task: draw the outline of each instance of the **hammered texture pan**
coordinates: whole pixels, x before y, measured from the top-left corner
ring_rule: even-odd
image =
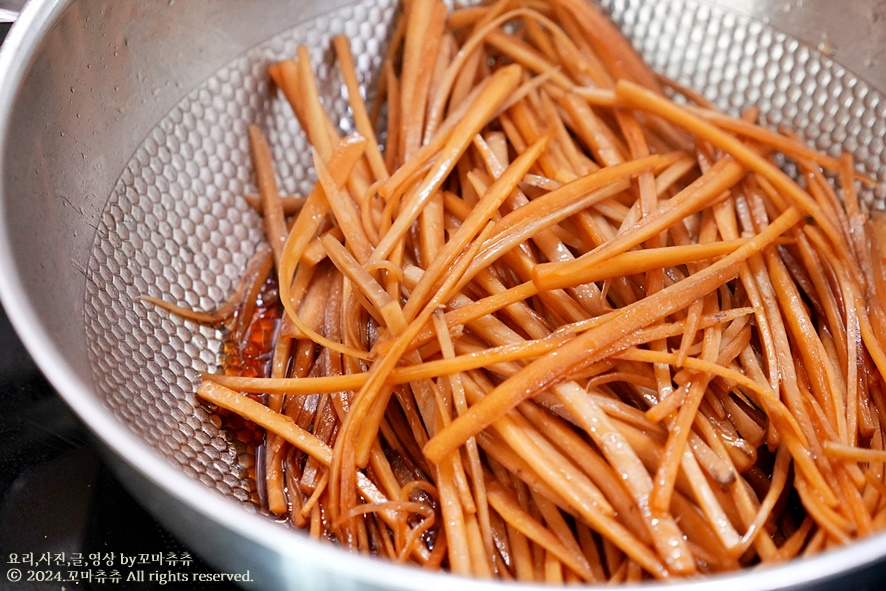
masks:
[[[89,221],[62,226],[75,229],[59,245],[70,250],[86,282],[82,297],[83,331],[89,378],[104,408],[171,465],[253,512],[257,511],[255,484],[249,477],[247,452],[193,396],[200,372],[217,370],[221,341],[218,331],[188,323],[139,300],[144,294],[197,309],[210,310],[224,302],[261,240],[261,221],[241,196],[255,191],[246,130],[249,123],[259,123],[269,134],[282,193],[305,194],[314,180],[308,144],[284,100],[269,86],[266,65],[294,53],[298,43],[309,46],[324,104],[346,133],[352,125],[328,41],[341,32],[351,37],[359,74],[371,99],[375,76],[385,48],[396,0],[365,0],[333,9],[257,43],[191,86],[180,88],[180,95],[124,157],[125,165],[116,171],[110,193],[89,196],[88,207],[72,203]],[[788,127],[809,143],[834,155],[843,149],[855,154],[859,169],[881,185],[862,194],[867,207],[883,209],[886,198],[886,98],[865,81],[831,59],[827,50],[797,40],[754,18],[689,0],[603,0],[605,8],[655,70],[698,91],[734,115],[747,106],[757,105],[767,125]],[[166,97],[177,92],[172,80],[152,91]],[[142,102],[150,107],[151,89],[142,89]],[[126,37],[116,40],[124,52]]]

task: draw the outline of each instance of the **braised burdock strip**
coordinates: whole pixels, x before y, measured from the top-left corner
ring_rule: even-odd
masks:
[[[872,182],[855,171],[851,157],[818,154],[789,133],[757,126],[755,110],[730,116],[650,71],[613,25],[585,0],[503,0],[448,12],[438,0],[410,0],[403,5],[375,88],[362,88],[347,38],[330,40],[357,132],[345,137],[326,114],[306,48],[269,68],[269,75],[312,144],[316,187],[305,197],[281,196],[269,146],[258,126],[250,127],[257,191],[245,197],[262,217],[269,248],[251,266],[234,297],[215,313],[192,312],[161,304],[193,321],[227,325],[273,267],[284,314],[268,377],[205,375],[196,395],[265,428],[266,510],[315,535],[358,551],[472,576],[557,583],[638,581],[725,571],[809,554],[868,535],[886,523],[884,420],[886,245],[882,218],[866,210],[860,195]],[[787,161],[800,173],[792,179],[776,164]],[[245,394],[267,394],[267,406]]]

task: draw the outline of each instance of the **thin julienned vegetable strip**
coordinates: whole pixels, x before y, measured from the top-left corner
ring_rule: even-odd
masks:
[[[358,136],[340,137],[304,47],[267,70],[312,144],[317,184],[305,198],[281,197],[270,149],[258,127],[250,127],[257,190],[245,197],[261,218],[273,256],[266,257],[267,272],[240,282],[236,296],[212,315],[158,303],[174,313],[245,335],[272,264],[283,314],[269,378],[205,375],[197,395],[266,428],[267,510],[349,549],[477,577],[562,584],[586,581],[616,583],[728,570],[815,553],[886,527],[885,391],[886,313],[879,299],[886,290],[885,225],[867,212],[858,193],[872,186],[847,154],[837,158],[806,147],[788,130],[768,130],[756,124],[757,108],[733,117],[716,112],[698,93],[654,75],[612,25],[585,0],[501,0],[448,14],[440,0],[409,0],[391,36],[374,105],[367,107],[346,37],[331,40]],[[779,169],[784,158],[804,178],[798,185]],[[664,91],[681,94],[696,106],[681,106]],[[267,407],[242,393],[264,394]]]
[[[557,351],[557,365],[562,369],[552,374],[549,361],[539,360],[528,366],[523,375],[488,396],[465,415],[457,419],[443,432],[430,441],[423,453],[433,462],[463,444],[463,439],[475,434],[514,405],[515,401],[525,399],[539,390],[556,383],[580,364],[587,351],[608,345],[620,336],[642,327],[652,320],[662,317],[686,300],[691,300],[716,288],[727,278],[737,274],[737,264],[773,241],[783,232],[801,220],[799,210],[791,209],[774,222],[769,228],[732,253],[693,277],[659,292],[626,309],[612,321],[612,325],[589,330]]]

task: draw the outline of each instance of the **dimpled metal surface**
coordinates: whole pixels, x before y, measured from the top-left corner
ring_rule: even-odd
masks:
[[[261,239],[260,220],[241,197],[255,190],[246,132],[248,123],[259,123],[269,134],[282,193],[306,194],[313,185],[310,149],[286,102],[267,84],[266,67],[271,61],[293,55],[298,44],[309,46],[320,90],[328,111],[345,133],[352,131],[342,84],[333,64],[329,40],[341,32],[351,37],[361,79],[370,83],[383,54],[395,0],[358,3],[302,25],[252,49],[200,84],[157,124],[125,168],[100,218],[89,263],[85,312],[88,347],[96,388],[108,409],[174,465],[213,488],[255,508],[255,486],[244,467],[243,452],[193,396],[201,371],[216,371],[222,336],[215,330],[185,322],[138,300],[143,293],[200,310],[212,310],[226,299]],[[884,208],[886,109],[882,95],[818,51],[753,20],[703,4],[679,1],[605,0],[603,6],[654,69],[698,91],[731,114],[756,104],[768,126],[786,125],[806,141],[833,155],[842,147],[856,155],[859,168],[881,184],[862,196],[871,207]]]
[[[269,136],[282,193],[305,194],[312,188],[311,150],[287,103],[270,90],[266,70],[270,62],[294,54],[299,43],[309,47],[324,105],[346,134],[350,129],[342,83],[332,65],[330,37],[342,33],[350,35],[360,78],[367,81],[380,62],[394,1],[359,3],[300,26],[244,54],[201,84],[159,122],[126,166],[101,216],[89,264],[85,311],[88,347],[96,387],[107,407],[150,445],[186,473],[251,508],[256,504],[255,483],[249,478],[242,444],[230,437],[193,394],[202,372],[217,370],[223,335],[216,329],[187,322],[138,299],[147,294],[197,310],[212,310],[227,299],[262,238],[260,219],[241,196],[254,190],[247,132],[249,123],[259,123]]]

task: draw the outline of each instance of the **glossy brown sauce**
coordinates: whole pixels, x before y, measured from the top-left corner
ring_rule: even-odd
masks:
[[[224,375],[250,377],[269,377],[271,370],[274,348],[279,330],[282,311],[278,295],[276,278],[272,274],[263,284],[255,301],[244,301],[235,312],[231,329],[225,332],[219,363]],[[252,500],[264,507],[263,449],[265,438],[265,429],[238,415],[219,407],[215,411],[221,420],[222,428],[230,435],[242,464],[248,470],[248,475],[257,485],[257,498]],[[266,396],[261,394],[246,394],[255,400],[266,404]]]

